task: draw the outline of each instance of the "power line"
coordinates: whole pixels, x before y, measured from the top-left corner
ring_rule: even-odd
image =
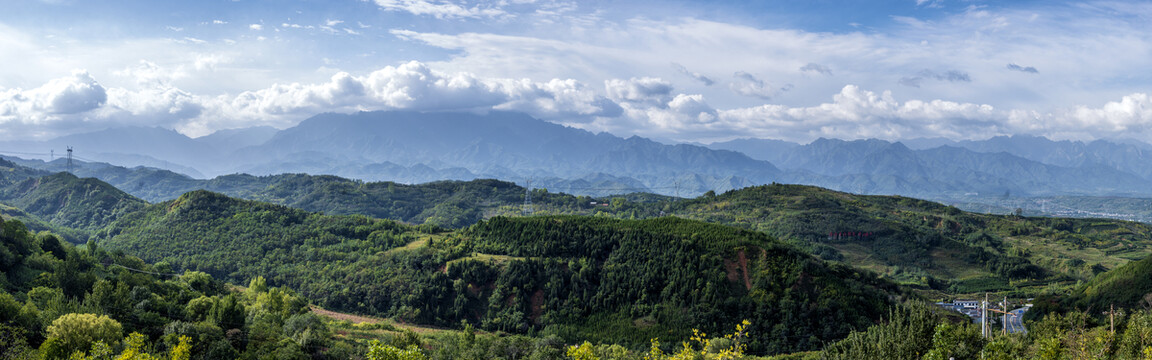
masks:
[[[178,273],[160,273],[131,268],[121,265],[113,263],[112,266],[123,268],[131,271],[156,275],[169,276],[178,276],[183,275]]]
[[[53,156],[53,153],[34,153],[26,152],[10,151],[0,150],[0,154],[26,155],[45,156]]]

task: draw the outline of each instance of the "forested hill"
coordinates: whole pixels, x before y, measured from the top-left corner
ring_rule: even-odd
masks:
[[[0,218],[0,359],[246,359],[267,358],[290,359],[347,359],[356,353],[365,353],[364,347],[335,341],[322,319],[310,311],[308,301],[287,288],[267,286],[263,278],[253,278],[248,289],[239,291],[202,272],[191,271],[174,273],[168,264],[147,264],[138,258],[91,244],[78,248],[48,233],[34,234],[26,230],[20,221]]]
[[[1141,260],[1130,263],[1102,274],[1072,289],[1070,293],[1064,296],[1047,296],[1036,301],[1048,307],[1044,310],[1055,310],[1059,308],[1066,311],[1074,309],[1092,312],[1106,311],[1112,306],[1129,309],[1152,307],[1152,255]]]
[[[761,233],[681,219],[622,220],[577,216],[514,218],[495,217],[458,232],[444,232],[428,224],[416,227],[358,216],[330,216],[198,191],[119,219],[103,235],[102,244],[179,268],[198,269],[237,282],[260,273],[272,283],[290,286],[326,307],[443,326],[459,326],[462,320],[484,329],[557,335],[569,341],[621,342],[642,347],[650,338],[685,338],[687,329],[699,328],[716,333],[745,318],[754,322],[752,349],[763,354],[813,349],[876,322],[897,289],[890,283],[848,267],[827,264]]]
[[[131,169],[103,164],[83,163],[75,170],[76,174],[98,178],[128,193],[149,201],[157,202],[176,198],[185,193],[197,190],[206,190],[241,198],[285,205],[309,211],[331,214],[357,214],[418,224],[426,223],[455,228],[465,227],[492,215],[519,212],[526,189],[510,182],[486,179],[466,181],[441,181],[412,185],[390,182],[366,182],[327,175],[289,174],[258,176],[239,174],[221,176],[210,180],[200,180],[163,170],[142,167]],[[575,213],[591,211],[590,198],[538,190],[533,193],[534,206],[539,210],[554,213]],[[1,178],[12,183],[34,181],[48,173],[11,162],[0,163]],[[40,187],[36,196],[64,196],[78,190],[60,186]],[[0,187],[0,202],[10,197],[2,193],[19,193],[25,190]],[[83,227],[101,227],[109,223],[83,224]],[[56,215],[24,209],[49,218]],[[105,206],[95,206],[96,211],[106,211]],[[94,186],[93,180],[85,178],[83,182]],[[67,226],[77,227],[73,222],[65,222]],[[46,194],[53,190],[61,193]]]
[[[0,187],[6,186],[28,179],[47,175],[51,172],[35,169],[17,164],[4,158],[0,158]]]
[[[956,293],[1011,289],[1054,281],[1086,280],[1101,272],[1152,254],[1152,228],[1146,224],[1114,220],[1046,218],[979,214],[966,212],[934,202],[896,196],[862,196],[808,186],[775,184],[753,187],[671,203],[669,213],[679,216],[762,231],[808,250],[824,258],[875,270],[901,281]],[[1011,281],[1048,279],[1044,282]]]
[[[16,207],[54,225],[81,230],[89,231],[102,228],[124,214],[143,208],[147,203],[97,179],[89,178],[82,179],[64,172],[36,178],[30,178],[0,189],[0,201]]]

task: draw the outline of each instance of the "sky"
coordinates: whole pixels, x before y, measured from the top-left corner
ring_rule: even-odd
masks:
[[[158,126],[196,138],[220,130],[257,126],[290,127],[318,113],[405,109],[425,111],[517,111],[563,125],[623,136],[637,135],[669,142],[707,143],[738,138],[766,138],[806,143],[818,138],[897,140],[936,137],[974,141],[1004,135],[1037,135],[1059,140],[1152,139],[1152,2],[1140,1],[810,0],[715,1],[419,0],[215,0],[181,1],[0,0],[0,137],[42,139],[121,126]]]

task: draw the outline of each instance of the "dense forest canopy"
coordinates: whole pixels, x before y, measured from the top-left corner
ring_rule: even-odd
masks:
[[[209,274],[196,271],[173,272],[169,263],[150,264],[120,251],[110,251],[90,242],[80,249],[49,233],[32,234],[19,221],[0,219],[0,359],[45,358],[52,359],[75,358],[105,359],[118,352],[123,359],[145,357],[179,359],[274,358],[344,358],[364,350],[351,344],[331,342],[325,323],[308,309],[308,300],[287,288],[267,286],[263,277],[253,277],[248,290],[235,291]]]
[[[187,269],[201,270],[236,282],[258,275],[296,289],[324,306],[342,310],[389,316],[420,323],[457,327],[463,320],[483,330],[551,334],[573,340],[624,341],[636,346],[669,331],[681,337],[688,328],[723,329],[745,318],[754,319],[751,349],[756,352],[781,352],[816,349],[822,342],[836,339],[877,320],[872,309],[886,308],[897,288],[871,274],[823,262],[762,233],[675,218],[636,220],[573,216],[516,218],[496,217],[455,233],[424,224],[418,227],[358,216],[323,215],[200,191],[123,218],[104,231],[102,244]]]

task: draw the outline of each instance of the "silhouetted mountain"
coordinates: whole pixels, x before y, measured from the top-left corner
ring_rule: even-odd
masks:
[[[508,112],[472,113],[395,111],[316,115],[291,128],[279,131],[267,127],[227,130],[193,140],[173,131],[154,128],[121,128],[27,144],[30,152],[41,153],[74,145],[78,159],[147,165],[138,171],[87,166],[75,171],[76,175],[98,177],[150,202],[170,199],[184,192],[207,187],[189,178],[238,173],[269,175],[288,173],[329,174],[353,179],[407,183],[494,178],[579,194],[599,196],[610,193],[653,192],[669,195],[694,196],[709,191],[722,191],[773,182],[801,183],[866,194],[895,194],[940,199],[972,194],[1093,195],[1143,196],[1152,194],[1152,146],[1141,143],[1051,141],[1040,137],[1018,136],[959,142],[943,139],[918,139],[897,143],[880,140],[847,141],[822,138],[805,145],[776,140],[743,139],[703,146],[683,144],[671,146],[640,137],[622,138],[604,133],[596,134]],[[33,167],[56,171],[66,168],[59,160]],[[229,188],[209,189],[243,197]],[[187,175],[189,179],[155,170],[162,169]],[[149,182],[161,182],[162,192]]]
[[[780,156],[788,151],[800,146],[800,144],[781,140],[765,139],[746,138],[744,139],[737,139],[724,142],[716,142],[707,146],[710,148],[720,150],[729,150],[743,153],[754,159],[762,160],[771,162],[776,165],[779,162]]]
[[[740,153],[714,150],[692,145],[666,145],[638,137],[624,139],[604,133],[596,134],[535,119],[523,114],[496,112],[486,114],[398,112],[362,112],[355,114],[321,114],[280,132],[263,145],[244,149],[233,157],[243,164],[239,167],[260,174],[292,171],[319,174],[335,174],[369,180],[400,180],[408,182],[424,182],[442,179],[498,178],[519,181],[534,178],[575,179],[597,174],[609,174],[621,184],[638,183],[645,189],[661,189],[671,194],[678,185],[687,194],[698,194],[708,190],[728,190],[723,183],[750,184],[770,182],[779,177],[780,171],[768,162],[754,160]]]
[[[942,146],[956,146],[957,142],[949,139],[936,137],[937,138],[926,138],[904,139],[899,141],[909,148],[915,150],[922,150],[934,148]]]
[[[943,146],[922,150],[912,150],[903,144],[874,139],[849,141],[821,138],[809,144],[778,151],[775,143],[763,142],[761,148],[755,148],[755,142],[744,142],[753,146],[752,152],[765,153],[764,149],[770,150],[776,164],[787,172],[781,177],[787,182],[816,185],[838,190],[867,194],[897,194],[939,199],[971,194],[1055,195],[1060,194],[1105,195],[1152,195],[1152,182],[1131,173],[1094,162],[1063,166],[1049,164],[1004,152],[980,152],[959,147]],[[1040,141],[1034,138],[1024,140]]]
[[[258,127],[221,130],[205,136],[192,139],[196,142],[212,147],[223,153],[230,153],[241,148],[259,145],[264,143],[271,139],[279,130],[269,126],[262,126]]]
[[[1124,144],[1100,140],[1087,143],[1076,141],[1054,141],[1041,137],[1018,135],[1010,137],[1002,136],[980,141],[967,141],[957,142],[956,146],[979,152],[991,153],[996,152],[1005,152],[1042,163],[1068,167],[1077,167],[1091,165],[1101,165],[1117,170],[1134,174],[1148,180],[1152,180],[1152,150],[1146,144],[1132,143]]]

